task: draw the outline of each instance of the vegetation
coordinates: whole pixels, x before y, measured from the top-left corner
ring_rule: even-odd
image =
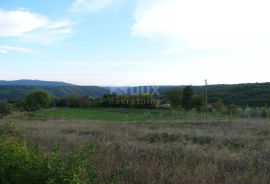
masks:
[[[18,131],[24,130],[28,148],[24,147],[25,143],[15,138],[6,137],[1,139],[1,150],[8,150],[9,154],[4,151],[0,154],[5,164],[0,166],[7,168],[6,163],[16,167],[7,167],[15,172],[32,177],[31,175],[48,177],[54,181],[58,181],[66,177],[75,176],[67,174],[76,162],[77,158],[72,156],[67,163],[64,155],[76,152],[78,145],[93,144],[96,148],[94,154],[91,146],[90,166],[91,176],[96,176],[94,167],[100,175],[99,180],[93,183],[181,183],[189,184],[194,183],[214,184],[223,183],[246,183],[270,183],[270,159],[269,154],[270,150],[270,129],[269,122],[264,120],[244,120],[203,122],[199,121],[183,122],[176,121],[172,122],[164,121],[140,122],[80,121],[62,120],[32,121],[16,120],[15,126]],[[29,153],[31,148],[37,145],[42,146],[47,153]],[[60,144],[62,148],[61,157],[55,156],[59,152],[55,153],[53,143]],[[26,148],[27,156],[19,156],[11,153],[15,150],[23,155]],[[18,176],[14,175],[11,179],[16,178],[20,181]],[[6,179],[11,175],[4,174]],[[0,124],[0,130],[3,124],[3,120]],[[16,147],[12,146],[11,142],[15,143]],[[64,164],[59,168],[59,162]],[[76,183],[88,183],[82,181]],[[17,162],[8,162],[12,160]]]
[[[11,184],[37,183],[56,184],[61,183],[65,184],[98,183],[102,184],[139,183],[208,183],[270,183],[270,128],[269,124],[270,110],[267,105],[259,107],[243,106],[225,103],[222,98],[211,99],[208,107],[209,115],[208,121],[204,121],[204,104],[202,94],[197,87],[186,86],[183,90],[176,88],[170,89],[164,96],[104,94],[102,98],[93,98],[89,96],[77,96],[73,95],[62,98],[51,98],[47,92],[42,90],[33,90],[24,100],[12,102],[20,110],[22,105],[28,112],[15,112],[0,121],[0,183]],[[1,118],[10,112],[10,105],[7,100],[1,100],[0,105],[0,112]],[[160,107],[158,102],[172,104],[172,109],[165,110]],[[14,122],[13,126],[6,122]]]
[[[7,100],[0,100],[0,119],[4,118],[2,117],[10,113],[11,111],[11,106],[8,102]]]
[[[191,110],[192,108],[192,103],[191,105],[192,98],[194,94],[193,91],[192,86],[186,86],[183,91],[183,94],[182,105],[185,110]]]
[[[155,108],[157,104],[157,100],[155,99],[150,95],[131,95],[127,96],[123,95],[116,95],[112,94],[114,95],[105,95],[103,98],[103,99],[100,104],[103,107],[123,108],[141,108],[148,109]]]
[[[75,96],[73,95],[68,97],[59,99],[54,99],[54,105],[57,107],[61,107],[78,108],[88,108],[93,106],[93,99],[87,96]]]
[[[215,103],[218,99],[222,100],[225,105],[235,104],[235,105],[243,107],[249,106],[254,107],[262,107],[270,104],[270,83],[253,83],[249,84],[222,85],[208,85],[209,103]],[[77,96],[88,96],[91,98],[102,98],[104,94],[108,94],[110,89],[101,87],[91,86],[58,86],[54,87],[50,86],[0,86],[0,99],[6,99],[10,100],[21,99],[25,98],[32,90],[36,90],[37,88],[42,89],[48,92],[52,98],[65,98],[72,95]],[[167,92],[173,88],[178,88],[181,92],[185,86],[177,86],[179,87],[171,86],[160,86],[158,89],[161,98],[166,96]],[[192,86],[193,90],[195,94],[202,96],[204,95],[204,86]],[[129,91],[134,91],[133,88],[129,88],[128,93],[130,95]]]
[[[175,109],[179,109],[181,106],[182,99],[182,95],[181,90],[174,88],[173,88],[169,90],[166,95],[167,100],[170,102],[172,108]]]
[[[79,96],[89,96],[92,98],[99,98],[103,96],[105,94],[109,93],[109,89],[100,87],[92,86],[54,86],[56,87],[48,86],[0,86],[0,99],[16,100],[20,100],[25,98],[31,91],[41,89],[47,91],[52,98],[64,98],[68,97],[72,95]]]
[[[51,100],[47,92],[40,90],[35,90],[37,91],[33,91],[28,95],[27,96],[24,102],[24,106],[25,110],[30,111],[35,111],[43,109],[49,108],[51,101]]]
[[[47,119],[78,120],[96,120],[119,121],[146,121],[155,120],[160,121],[165,120],[203,120],[204,116],[204,113],[194,111],[186,112],[180,112],[167,110],[151,109],[138,109],[116,108],[84,108],[86,109],[78,108],[72,108],[74,109],[66,108],[57,108],[52,110],[44,110],[33,112],[27,113],[30,119]],[[219,118],[230,119],[231,116],[222,115],[215,113],[210,113],[209,116],[213,119],[221,119]]]
[[[204,112],[194,110],[190,111],[177,111],[158,109],[138,109],[116,108],[60,108],[56,108],[51,110],[44,110],[33,112],[28,112],[27,114],[28,118],[36,120],[56,119],[65,120],[95,120],[118,121],[162,121],[166,122],[171,121],[204,121],[205,116]],[[214,109],[209,112],[209,120],[221,120],[244,119],[265,119],[269,118],[270,110],[269,108],[253,108],[247,107],[245,108],[237,108],[234,112],[227,108],[225,108],[220,112],[214,111]]]
[[[0,183],[19,184],[49,184],[60,184],[89,183],[97,183],[98,175],[96,171],[92,166],[89,161],[90,156],[93,154],[93,146],[90,146],[78,149],[75,153],[71,153],[67,155],[61,155],[59,150],[55,150],[47,154],[44,151],[37,148],[30,148],[27,143],[19,139],[14,136],[1,136],[0,139]]]
[[[182,90],[176,89],[178,88],[173,88],[168,91],[166,95],[166,99],[169,100],[170,103],[173,109],[178,110],[179,110],[182,108],[188,111],[192,110],[193,108],[197,110],[197,111],[201,111],[202,110],[204,105],[203,100],[204,99],[200,96],[202,95],[194,94],[192,86],[186,86],[183,91],[183,95],[181,91]]]

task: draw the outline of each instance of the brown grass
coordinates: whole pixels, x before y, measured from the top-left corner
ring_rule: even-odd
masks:
[[[67,152],[79,144],[88,143],[95,144],[97,149],[93,159],[95,166],[102,175],[104,182],[113,181],[120,183],[136,183],[140,184],[163,183],[205,184],[218,183],[252,183],[256,184],[261,183],[270,183],[270,121],[266,120],[239,120],[231,122],[212,122],[208,123],[202,122],[119,122],[97,121],[55,121],[57,120],[39,121],[17,120],[14,125],[23,132],[30,145],[36,145],[40,144],[49,151],[55,143],[63,145],[63,150]],[[3,120],[0,124],[4,124]]]

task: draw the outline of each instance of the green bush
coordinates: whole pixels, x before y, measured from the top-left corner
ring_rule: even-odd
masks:
[[[94,149],[93,146],[82,147],[77,149],[74,153],[66,155],[60,154],[59,149],[55,148],[53,152],[49,153],[43,153],[40,149],[36,148],[29,148],[25,142],[18,138],[10,135],[0,136],[0,183],[5,184],[85,184],[98,183],[98,174],[96,170],[91,166],[90,157],[93,153]]]
[[[36,111],[41,109],[48,108],[50,106],[51,100],[47,92],[40,90],[35,90],[37,91],[33,91],[28,95],[27,96],[24,103],[24,109],[28,111]]]
[[[266,105],[264,108],[263,106],[260,110],[261,112],[261,116],[264,118],[268,118],[270,115],[270,113],[268,112],[270,112],[268,107]]]

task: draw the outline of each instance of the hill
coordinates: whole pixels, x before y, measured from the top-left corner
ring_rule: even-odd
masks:
[[[44,86],[23,86],[17,85],[19,86],[0,86],[0,99],[8,99],[10,100],[21,99],[23,98],[33,90],[40,89],[42,89],[48,92],[53,98],[57,98],[66,97],[71,95],[80,96],[89,96],[93,98],[97,98],[101,97],[105,94],[108,94],[109,92],[107,89],[95,86],[60,86],[56,87]]]
[[[18,80],[10,81],[0,80],[0,86],[15,86],[13,85],[18,86],[44,86],[51,87],[68,86],[75,86],[75,85],[68,83],[63,82],[47,81],[35,80],[31,80],[21,79],[23,80]]]
[[[210,103],[214,103],[216,100],[221,99],[224,103],[228,105],[230,104],[234,104],[242,106],[261,106],[270,105],[270,83],[249,83],[245,84],[240,84],[222,85],[224,84],[218,85],[208,85],[208,98]],[[177,88],[183,91],[184,86],[160,86],[158,89],[159,94],[158,98],[165,98],[167,91],[173,88]],[[140,87],[134,87],[122,88],[116,92],[126,91],[129,95],[139,90],[140,89],[144,90],[149,89],[155,89],[150,86],[142,86]],[[194,92],[204,96],[205,90],[205,86],[193,86]]]
[[[209,85],[208,88],[208,98],[210,103],[214,103],[216,100],[221,99],[224,103],[228,105],[230,104],[234,104],[242,106],[261,106],[270,105],[270,83],[246,83],[248,84],[244,84],[222,85]],[[203,86],[193,86],[194,92],[204,96],[205,92],[205,87]],[[160,87],[159,91],[161,94],[161,96],[165,96],[166,91],[174,87],[172,86],[162,86],[164,87]],[[185,87],[181,86],[177,86],[176,88],[182,89]]]

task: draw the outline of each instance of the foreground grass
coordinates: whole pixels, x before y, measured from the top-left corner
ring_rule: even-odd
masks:
[[[50,120],[42,121],[36,120],[20,121],[14,122],[16,129],[23,133],[28,143],[33,146],[40,145],[49,152],[51,152],[55,143],[62,145],[65,153],[72,152],[79,145],[88,144],[95,145],[96,151],[91,159],[94,166],[100,174],[100,183],[134,183],[138,184],[159,183],[182,183],[186,184],[193,183],[207,184],[226,183],[241,183],[245,184],[254,183],[270,183],[270,122],[267,120],[239,120],[218,122],[214,121],[207,123],[199,121],[182,122],[174,121],[157,121],[135,122],[84,120]],[[3,120],[0,125],[4,124]]]
[[[28,116],[33,119],[51,119],[74,120],[97,120],[120,121],[134,121],[157,120],[203,120],[205,116],[204,113],[188,112],[180,112],[168,110],[146,109],[128,109],[106,108],[91,108],[85,109],[73,108],[75,109],[67,108],[58,108],[50,110],[43,110],[35,112],[28,113]],[[217,120],[218,119],[231,119],[232,117],[227,116],[223,116],[217,113],[209,113],[209,118]]]
[[[49,152],[47,152],[40,147],[34,146],[30,146],[16,129],[9,124],[3,123],[0,127],[0,183],[5,184],[60,184],[58,183],[64,184],[95,183],[99,183],[99,173],[91,166],[91,156],[94,151],[94,145],[83,145],[81,144],[71,151],[64,154],[60,152],[60,147],[56,145],[53,145],[53,149]]]

